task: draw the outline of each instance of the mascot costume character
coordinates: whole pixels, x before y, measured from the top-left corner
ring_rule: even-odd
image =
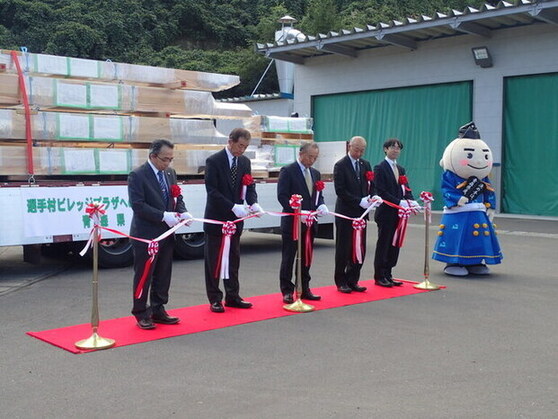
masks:
[[[500,264],[503,257],[492,222],[495,210],[495,194],[488,177],[493,165],[492,151],[481,138],[473,122],[459,128],[459,136],[446,147],[440,164],[443,169],[441,191],[442,189],[444,209],[432,258],[445,263],[444,273],[455,276],[478,275],[488,275],[490,271],[486,264]]]

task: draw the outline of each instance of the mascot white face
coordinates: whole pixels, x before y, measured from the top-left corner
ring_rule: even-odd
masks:
[[[485,142],[479,139],[461,138],[457,138],[448,145],[445,150],[440,164],[444,170],[450,171],[465,179],[475,175],[478,179],[482,179],[488,176],[493,166],[493,159],[491,151]]]

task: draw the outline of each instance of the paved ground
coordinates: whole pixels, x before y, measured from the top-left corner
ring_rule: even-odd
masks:
[[[281,418],[296,416],[315,418],[558,418],[558,324],[557,320],[558,280],[557,269],[558,221],[497,218],[505,260],[490,277],[458,279],[444,276],[441,264],[431,261],[431,281],[448,287],[436,292],[304,314],[88,354],[74,355],[25,335],[25,331],[50,329],[90,321],[90,267],[51,259],[38,267],[22,263],[20,249],[0,248],[0,418],[122,418],[145,417],[172,418]],[[244,297],[278,291],[279,237],[248,232],[243,238],[241,288]],[[100,318],[128,316],[130,307],[131,268],[100,271]],[[169,308],[205,303],[202,261],[176,261]],[[402,278],[421,281],[424,261],[424,229],[419,225],[411,226],[396,274]],[[312,270],[314,286],[331,285],[333,269],[333,242],[319,239]],[[368,279],[372,274],[372,258],[367,259],[364,274]],[[369,242],[375,241],[375,228],[369,230]]]

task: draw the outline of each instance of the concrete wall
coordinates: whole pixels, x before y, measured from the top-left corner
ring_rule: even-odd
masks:
[[[558,26],[539,24],[524,27],[494,31],[491,38],[466,35],[418,43],[418,49],[413,51],[393,46],[359,52],[358,58],[347,58],[335,55],[308,59],[305,65],[296,65],[295,75],[294,109],[302,115],[311,115],[311,99],[313,95],[371,90],[473,80],[473,118],[483,139],[492,148],[495,163],[501,163],[502,139],[503,78],[509,76],[558,72]],[[495,65],[491,68],[482,68],[474,63],[471,47],[488,46]]]

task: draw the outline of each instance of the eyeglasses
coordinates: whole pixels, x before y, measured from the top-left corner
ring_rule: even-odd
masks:
[[[157,158],[162,161],[166,163],[168,163],[172,162],[174,158],[167,158],[169,157],[162,158],[157,155],[156,156]]]

